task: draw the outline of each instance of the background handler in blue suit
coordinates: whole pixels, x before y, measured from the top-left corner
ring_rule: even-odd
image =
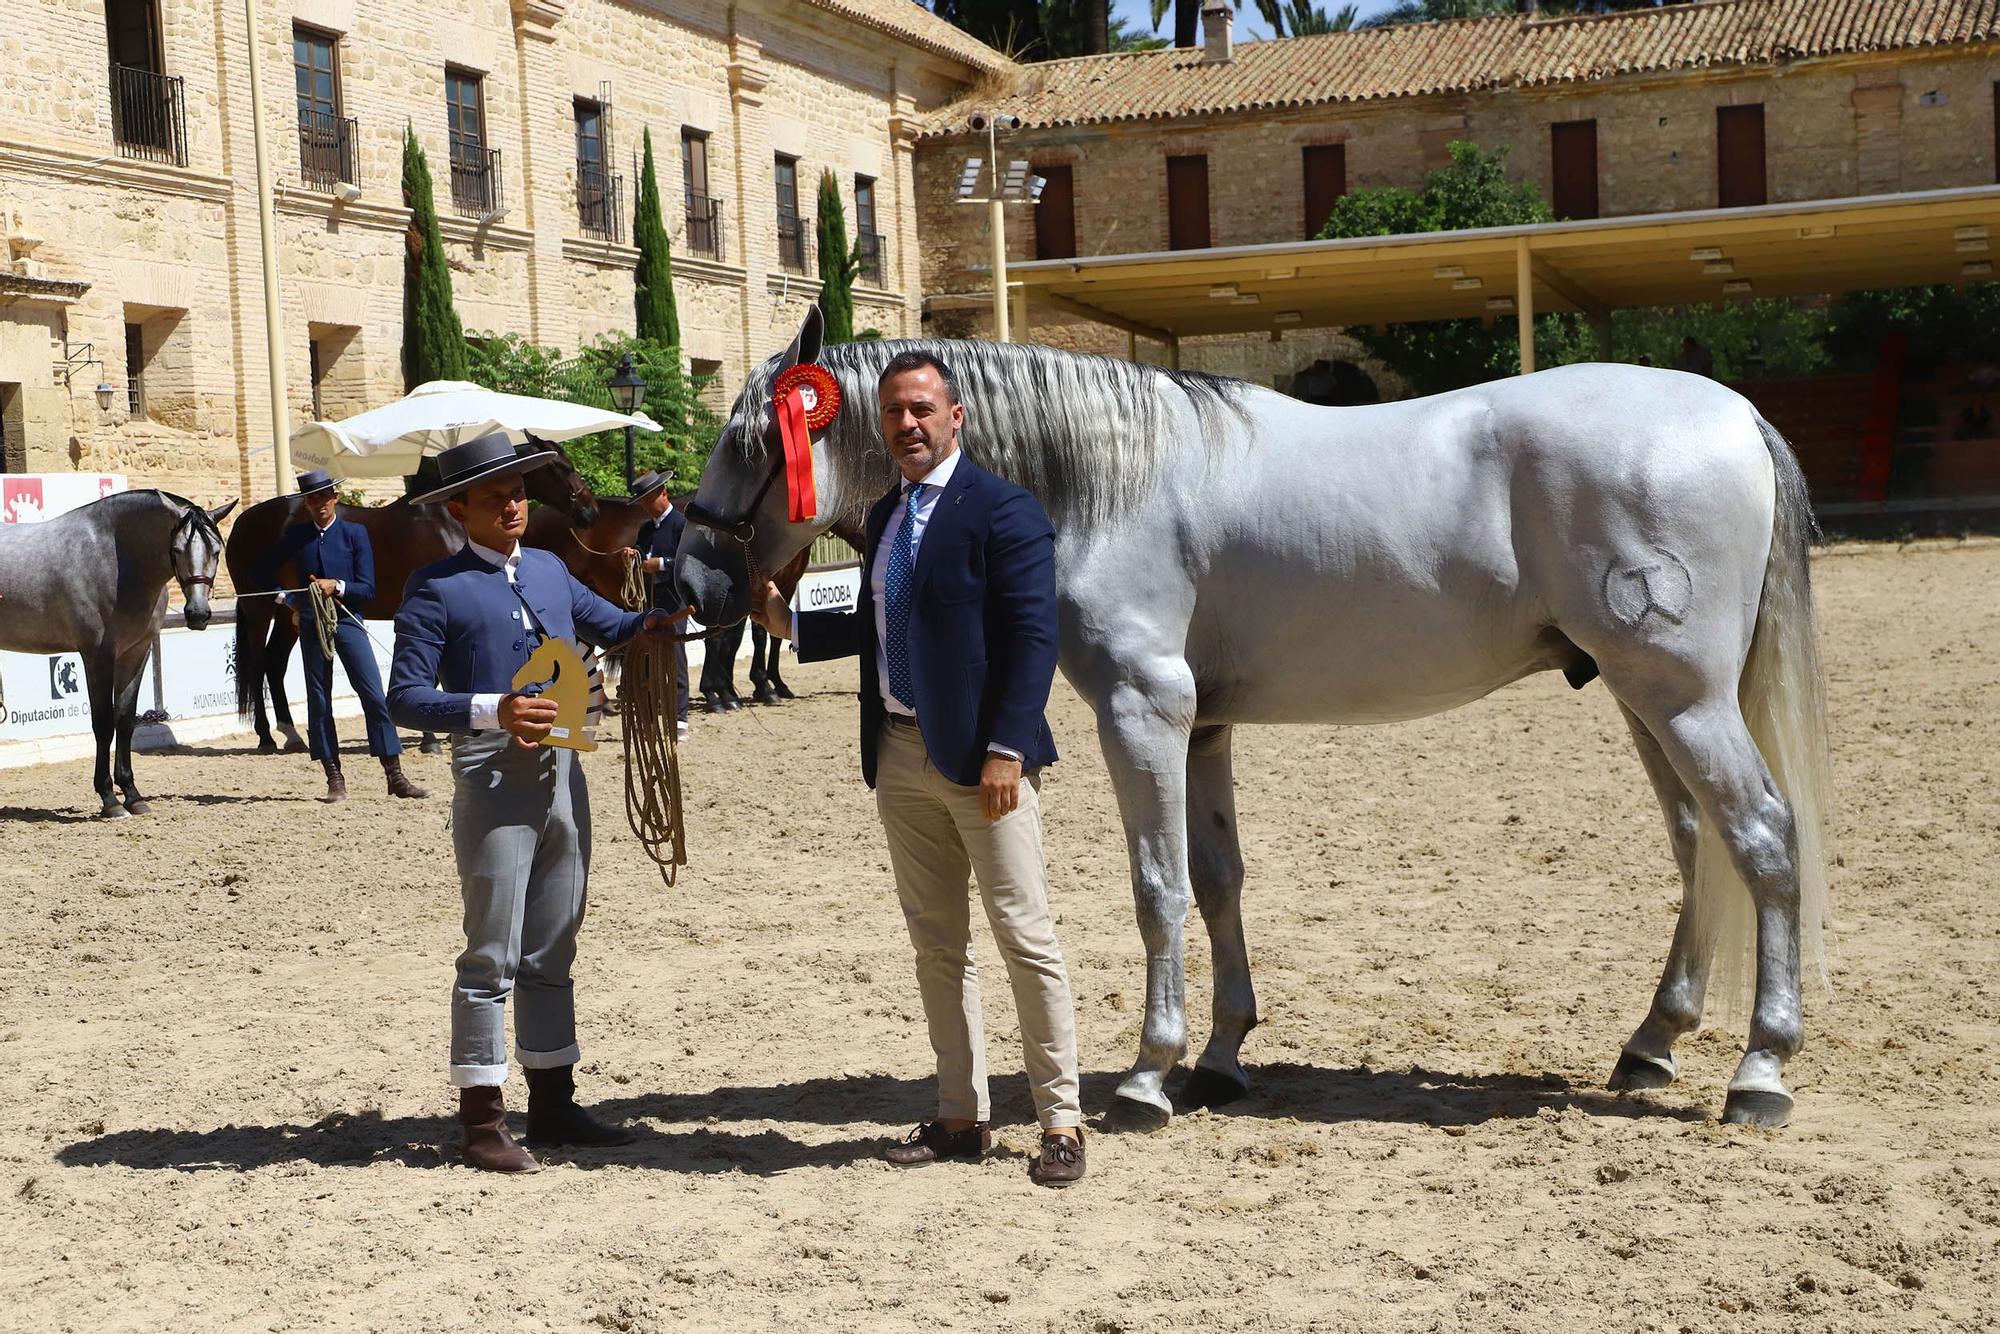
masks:
[[[958,450],[964,410],[948,367],[925,352],[904,352],[888,362],[877,385],[882,432],[904,484],[878,501],[868,515],[862,586],[855,612],[789,610],[774,584],[764,588],[757,615],[772,633],[796,640],[804,662],[859,654],[863,777],[877,793],[938,1068],[939,1114],[885,1154],[898,1166],[983,1156],[991,1147],[979,984],[970,948],[967,876],[972,871],[1012,982],[1042,1139],[1029,1174],[1040,1185],[1066,1185],[1084,1174],[1074,1009],[1066,968],[1053,931],[1039,821],[1040,769],[1057,758],[1044,713],[1057,661],[1057,611],[1053,530],[1043,508],[1027,491],[978,467]]]
[[[399,614],[388,701],[394,718],[408,727],[450,733],[454,782],[451,828],[464,905],[465,950],[457,961],[451,1008],[450,1081],[459,1089],[465,1160],[476,1168],[506,1172],[535,1171],[539,1164],[507,1133],[502,1086],[506,1078],[505,1009],[514,994],[516,1051],[529,1085],[527,1137],[529,1144],[608,1145],[631,1142],[630,1131],[602,1123],[575,1102],[573,1069],[578,1057],[571,966],[585,906],[590,843],[588,794],[575,751],[543,745],[558,712],[554,701],[514,692],[512,680],[545,635],[613,647],[643,629],[665,629],[677,618],[661,610],[625,614],[575,581],[556,555],[519,546],[529,510],[520,473],[551,462],[554,451],[519,455],[505,434],[495,432],[439,454],[442,486],[414,503],[443,499],[469,536],[467,548],[412,575]]]
[[[673,478],[670,472],[648,471],[633,482],[631,497],[643,505],[649,517],[638,528],[635,547],[628,550],[628,558],[641,559],[651,592],[651,606],[667,610],[677,610],[678,600],[669,571],[687,521],[674,506],[665,485]],[[685,643],[676,643],[676,727],[678,739],[687,737],[690,702],[689,671]]]
[[[384,698],[373,650],[359,618],[341,608],[344,602],[363,603],[375,597],[374,563],[369,535],[361,525],[337,518],[336,480],[324,469],[312,469],[296,479],[309,522],[289,525],[256,568],[258,589],[275,589],[281,568],[289,561],[303,583],[319,585],[340,611],[334,646],[363,709],[369,752],[382,763],[390,796],[421,799],[429,795],[403,775],[400,763],[401,744]],[[347,796],[331,702],[333,664],[321,650],[312,597],[296,592],[286,598],[298,613],[307,697],[309,754],[323,765],[328,785],[325,801],[340,802]]]

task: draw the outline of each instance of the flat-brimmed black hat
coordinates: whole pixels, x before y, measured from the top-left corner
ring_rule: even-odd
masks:
[[[410,498],[410,503],[419,504],[449,499],[479,481],[506,474],[530,471],[545,466],[557,457],[556,450],[541,448],[534,442],[517,448],[505,432],[493,432],[445,450],[435,457],[441,483],[435,490]]]
[[[338,483],[325,468],[314,468],[296,476],[298,493],[303,496],[313,494],[335,488]]]
[[[673,476],[672,470],[656,470],[643,473],[634,480],[630,489],[630,498],[636,500],[644,498],[665,485]]]

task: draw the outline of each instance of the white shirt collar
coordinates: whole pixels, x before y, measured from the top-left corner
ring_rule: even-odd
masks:
[[[487,564],[497,569],[506,568],[518,568],[521,556],[520,546],[517,542],[510,553],[503,553],[476,542],[468,541],[469,548]]]
[[[919,480],[920,484],[940,489],[948,484],[963,453],[962,447],[954,449],[950,455]],[[905,494],[912,484],[904,478],[898,485]]]

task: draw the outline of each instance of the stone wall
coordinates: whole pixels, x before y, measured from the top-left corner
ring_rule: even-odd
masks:
[[[316,349],[323,414],[345,416],[403,393],[401,140],[407,123],[428,154],[459,312],[468,331],[512,332],[565,351],[633,326],[631,220],[642,131],[649,130],[676,263],[676,290],[689,358],[716,366],[728,397],[750,366],[788,341],[818,281],[781,273],[776,256],[772,153],[799,154],[801,207],[809,226],[820,168],[836,172],[853,225],[854,176],[878,177],[878,221],[890,234],[884,287],[857,292],[857,322],[895,335],[915,330],[918,306],[911,123],[965,89],[971,69],[792,0],[691,0],[668,7],[625,0],[434,0],[421,23],[383,0],[292,0],[262,7],[258,51],[274,195],[287,423],[311,419]],[[89,284],[80,297],[0,302],[0,386],[9,385],[9,437],[24,435],[29,468],[107,470],[204,498],[269,496],[274,486],[256,178],[242,7],[162,4],[165,69],[183,80],[187,164],[131,160],[113,140],[104,5],[83,0],[13,0],[0,34],[0,272]],[[355,119],[358,198],[344,203],[303,179],[295,114],[292,36],[295,21],[338,36],[342,116]],[[453,208],[445,100],[446,63],[481,74],[487,147],[500,150],[503,213],[483,220]],[[610,93],[613,173],[622,177],[621,240],[584,234],[578,208],[574,103]],[[711,190],[726,203],[721,260],[688,255],[680,138],[684,126],[709,134]],[[140,323],[146,344],[145,412],[126,411],[125,324]],[[112,409],[100,411],[92,391],[101,379],[116,387]],[[57,370],[65,349],[83,363],[66,378]]]

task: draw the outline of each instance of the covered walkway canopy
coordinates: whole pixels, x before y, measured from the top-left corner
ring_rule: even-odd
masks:
[[[1616,309],[1993,279],[1991,241],[2000,231],[2000,186],[1979,187],[1398,236],[1283,243],[1016,263],[1007,269],[1016,337],[1032,339],[1033,319],[1087,319],[1166,344],[1176,365],[1181,337],[1503,316],[1527,323],[1540,312],[1580,311],[1602,322]],[[1533,340],[1522,338],[1522,372],[1533,371]]]

